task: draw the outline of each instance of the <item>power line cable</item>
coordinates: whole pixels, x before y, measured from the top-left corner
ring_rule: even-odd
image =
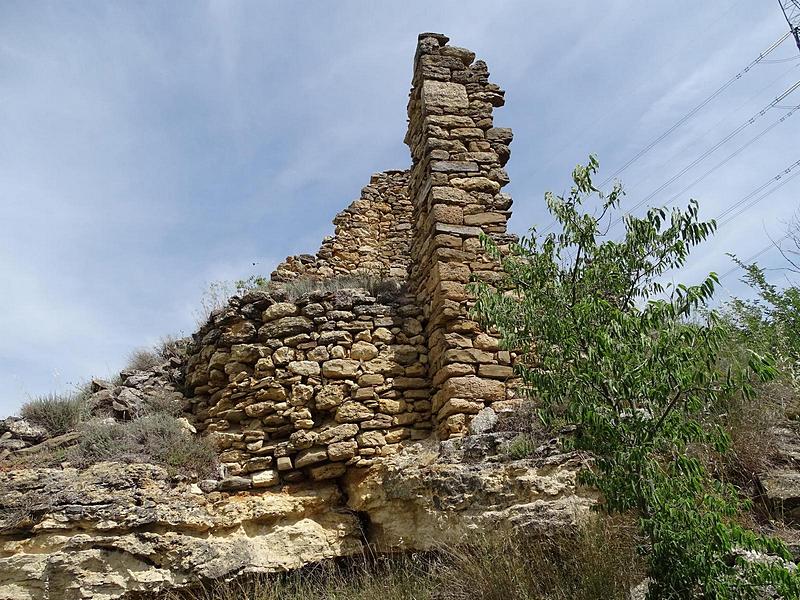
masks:
[[[716,144],[704,152],[697,158],[644,198],[631,208],[629,213],[639,208],[704,160],[749,126],[753,124],[781,101],[800,87],[800,80],[799,80],[760,111],[747,120]],[[611,224],[612,227],[622,221],[624,217],[620,217]]]
[[[739,217],[742,214],[790,182],[791,180],[800,175],[800,170],[782,181],[777,185],[754,200],[742,207],[742,208],[719,223],[720,226],[727,224]],[[728,214],[736,208],[732,206],[727,209],[724,214]],[[773,180],[779,180],[783,178],[783,173],[777,177]],[[792,168],[800,164],[799,160]],[[741,206],[741,204],[737,202],[737,206]]]
[[[605,121],[612,115],[621,110],[618,105],[605,112],[601,115],[591,119],[587,124],[580,125],[574,129],[567,135],[568,139],[573,140],[579,133],[591,130],[599,123]],[[574,140],[561,145],[556,151],[550,153],[546,163],[542,165],[543,170],[554,163],[555,159],[563,155],[566,150],[572,147],[575,143]],[[713,19],[713,23],[719,23],[726,15],[743,2],[742,0],[733,3],[722,13]],[[667,60],[661,63],[653,72],[662,72],[669,65],[675,61],[676,57],[674,54]],[[697,38],[694,38],[688,48],[693,50],[697,44]]]
[[[800,105],[790,107],[790,112],[783,116],[740,147],[721,161],[705,172],[670,198],[671,199],[662,206],[670,206],[685,193],[696,185],[715,172],[750,146],[763,137],[773,129],[784,122],[793,115],[800,109]]]
[[[790,36],[791,32],[785,34],[764,51],[754,60],[694,108],[671,127],[657,138],[603,182],[599,187],[602,189],[612,180],[654,147],[675,130],[685,123],[695,114],[707,105],[735,82],[740,79],[767,56]],[[551,229],[557,222],[552,220],[540,233],[545,233]],[[786,74],[784,72],[780,77],[776,78],[773,82],[778,80]]]
[[[646,154],[659,143],[722,93],[751,70],[756,65],[764,59],[790,36],[792,32],[787,32],[756,58],[743,69],[731,78],[710,95],[706,98],[666,131],[651,142],[625,163],[604,181],[599,188],[604,188],[620,174]]]
[[[775,64],[789,62],[795,60],[800,59],[800,55],[795,56],[781,59],[766,59],[761,61],[762,64]]]
[[[753,261],[766,253],[770,250],[775,248],[777,244],[789,238],[789,233],[775,242],[772,242],[756,253],[745,260],[741,261],[744,264],[749,264]],[[719,277],[723,279],[728,276],[740,269],[741,267],[738,263]]]
[[[800,61],[783,71],[778,77],[771,80],[757,91],[742,102],[733,110],[728,112],[729,116],[734,114],[757,98],[765,91],[772,87],[776,83],[780,81],[788,74],[800,66]],[[727,114],[720,119],[716,121],[714,125],[706,129],[701,133],[695,136],[696,139],[705,139],[721,125],[727,120],[728,116]],[[682,149],[670,156],[670,159],[663,162],[669,162],[683,155],[685,151]],[[792,106],[785,106],[777,105],[773,108],[778,108],[790,110],[795,108]]]

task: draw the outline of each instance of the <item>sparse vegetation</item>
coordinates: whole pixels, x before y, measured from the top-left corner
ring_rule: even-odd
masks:
[[[374,296],[393,296],[401,292],[401,283],[396,280],[367,273],[356,273],[352,274],[341,274],[325,278],[309,276],[300,276],[286,282],[274,282],[262,276],[254,276],[233,282],[219,281],[210,283],[202,297],[199,310],[195,311],[195,316],[198,326],[205,325],[213,314],[224,309],[234,295],[243,296],[246,292],[261,290],[272,293],[281,293],[286,295],[287,300],[294,301],[307,294],[314,292],[331,292],[346,289],[364,289]]]
[[[127,363],[126,369],[130,370],[145,371],[161,365],[165,362],[164,359],[157,349],[140,348],[133,351],[129,356]]]
[[[534,454],[535,451],[538,446],[536,441],[530,434],[520,433],[510,441],[506,448],[506,454],[512,459],[521,459],[529,457]]]
[[[183,413],[182,401],[176,399],[174,394],[167,390],[159,389],[148,392],[142,403],[142,410],[140,416],[157,415],[161,414],[173,417],[180,417]]]
[[[628,519],[618,518],[613,520],[599,519],[569,538],[505,532],[479,534],[463,545],[433,553],[387,557],[370,557],[315,565],[284,575],[252,577],[228,583],[213,582],[202,589],[162,595],[162,600],[386,600],[627,600],[629,590],[643,579],[643,568],[636,552],[636,526]]]
[[[61,435],[76,428],[81,421],[86,417],[86,399],[84,393],[75,393],[62,395],[53,393],[35,398],[23,404],[20,413],[22,417],[33,423],[44,427],[51,436]]]
[[[147,462],[164,465],[180,474],[203,477],[213,473],[217,463],[217,454],[208,442],[185,431],[178,420],[166,414],[158,413],[125,422],[102,420],[87,421],[81,428],[81,436],[77,445],[69,449],[67,456],[70,461],[82,467],[105,461],[136,462]]]
[[[177,337],[170,335],[162,337],[155,349],[156,352],[163,362],[167,362],[174,358],[182,360],[185,359],[187,350],[187,339]]]
[[[346,289],[365,289],[373,296],[398,294],[400,290],[400,284],[394,280],[365,273],[339,276],[329,278],[299,277],[287,282],[270,284],[270,288],[283,290],[288,296],[289,300],[293,301],[307,294],[314,292],[331,292]]]

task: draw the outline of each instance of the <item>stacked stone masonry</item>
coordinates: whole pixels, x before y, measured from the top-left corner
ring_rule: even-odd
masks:
[[[275,269],[271,277],[273,281],[288,281],[300,276],[313,277],[322,279],[340,275],[362,273],[405,280],[410,259],[409,249],[411,237],[411,203],[408,198],[408,171],[386,171],[372,176],[370,184],[362,189],[361,197],[334,218],[335,234],[324,239],[320,249],[316,255],[303,255],[289,257]]]
[[[501,247],[512,239],[505,233],[512,200],[499,190],[510,181],[503,168],[510,155],[511,130],[493,127],[493,108],[504,105],[504,91],[488,81],[487,65],[468,50],[447,45],[448,37],[438,34],[420,34],[416,53],[411,95],[408,106],[409,125],[406,140],[413,160],[408,192],[414,204],[410,283],[427,322],[426,335],[429,351],[429,373],[433,389],[433,417],[440,438],[463,434],[470,416],[509,395],[506,380],[512,377],[511,355],[499,348],[498,340],[486,334],[470,316],[471,299],[466,286],[473,279],[495,282],[500,266],[481,253],[480,234],[492,236]]]
[[[191,404],[197,429],[214,437],[228,475],[249,477],[254,486],[275,484],[280,481],[321,480],[342,476],[347,465],[370,466],[376,457],[397,452],[399,441],[429,438],[431,426],[430,386],[427,377],[427,352],[419,308],[400,290],[375,299],[367,291],[354,289],[308,295],[293,302],[262,292],[253,292],[233,301],[225,312],[216,315],[195,335],[195,346],[189,360],[187,382],[194,392]]]
[[[320,480],[340,477],[349,466],[368,466],[379,457],[395,453],[402,442],[434,436],[444,439],[465,435],[473,416],[487,407],[504,408],[515,401],[514,354],[500,348],[498,337],[482,329],[470,314],[472,301],[466,284],[475,279],[493,282],[499,278],[499,266],[481,252],[480,235],[489,235],[503,248],[514,239],[506,231],[512,199],[500,191],[509,179],[503,167],[510,157],[511,130],[493,127],[493,108],[504,105],[504,91],[488,81],[488,67],[470,51],[447,45],[448,38],[439,34],[420,34],[415,58],[406,139],[412,158],[411,170],[376,173],[357,201],[335,218],[336,235],[325,239],[317,255],[290,256],[271,276],[277,284],[299,278],[323,279],[363,272],[397,281],[397,288],[374,297],[362,289],[310,293],[292,301],[280,285],[233,299],[225,311],[215,314],[194,337],[186,375],[196,427],[216,440],[227,475],[241,487],[263,487],[305,479]]]

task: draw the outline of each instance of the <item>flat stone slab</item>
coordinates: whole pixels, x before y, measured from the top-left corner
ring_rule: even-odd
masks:
[[[457,83],[445,82],[427,80],[423,82],[422,91],[422,98],[425,105],[449,108],[469,108],[469,102],[465,86]]]

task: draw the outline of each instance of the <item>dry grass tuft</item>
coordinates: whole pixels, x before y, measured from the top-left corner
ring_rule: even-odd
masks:
[[[32,423],[44,427],[51,436],[57,436],[75,429],[78,425],[87,415],[85,394],[80,393],[63,395],[59,394],[49,394],[35,398],[22,405],[20,412],[21,416]]]
[[[212,475],[217,467],[217,454],[207,441],[184,430],[178,420],[168,414],[156,413],[126,422],[103,421],[87,421],[81,429],[81,437],[77,445],[69,449],[66,457],[81,468],[104,461],[112,461],[136,463],[145,462],[164,465],[177,474],[200,477]]]
[[[625,518],[597,520],[572,536],[550,537],[495,532],[477,536],[461,547],[430,554],[358,559],[321,564],[287,574],[242,579],[229,583],[211,582],[201,589],[163,595],[162,600],[393,600],[627,600],[629,590],[644,578],[644,572],[636,552],[635,524]]]
[[[155,350],[143,348],[140,348],[133,351],[129,356],[126,369],[138,371],[145,371],[160,366],[166,361],[159,352]]]

